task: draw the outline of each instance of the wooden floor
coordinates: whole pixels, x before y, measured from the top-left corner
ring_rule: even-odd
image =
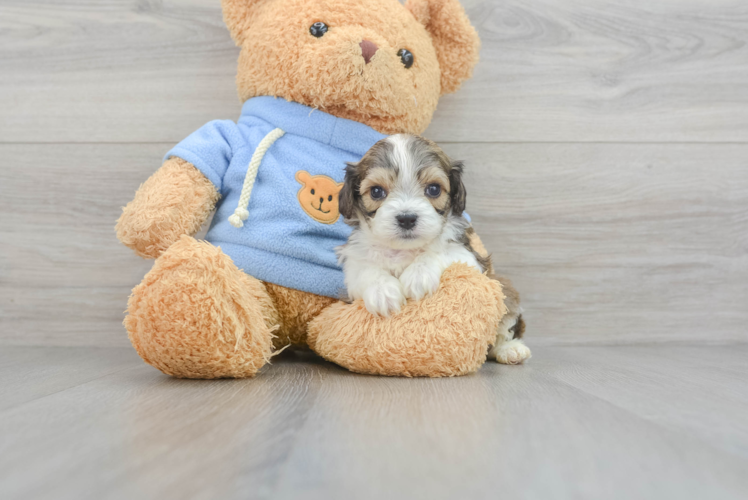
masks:
[[[525,367],[488,364],[476,375],[452,379],[395,379],[355,375],[306,353],[286,355],[251,380],[190,381],[171,378],[142,363],[131,349],[11,347],[0,350],[0,498],[5,499],[255,499],[495,499],[745,499],[748,492],[748,346],[641,345],[637,346],[554,346],[535,348],[535,356]]]

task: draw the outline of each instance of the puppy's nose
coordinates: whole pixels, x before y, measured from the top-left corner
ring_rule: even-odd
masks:
[[[378,49],[377,45],[372,42],[368,40],[364,40],[359,44],[362,51],[362,55],[364,59],[366,64],[368,64]]]
[[[396,218],[400,227],[407,230],[412,229],[416,224],[418,218],[416,214],[401,214],[396,216]]]

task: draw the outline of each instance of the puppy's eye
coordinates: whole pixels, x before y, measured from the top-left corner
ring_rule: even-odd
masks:
[[[309,30],[312,36],[319,38],[323,36],[328,30],[328,25],[322,22],[315,22],[310,28]]]
[[[370,189],[370,194],[371,198],[375,200],[379,200],[383,199],[386,195],[386,194],[385,190],[381,187],[379,186],[375,186]]]
[[[414,62],[414,56],[409,50],[405,49],[400,49],[397,54],[401,59],[401,61],[405,67],[407,69],[411,68]]]
[[[438,184],[431,184],[426,187],[425,193],[428,197],[435,198],[439,197],[441,193],[441,186]]]

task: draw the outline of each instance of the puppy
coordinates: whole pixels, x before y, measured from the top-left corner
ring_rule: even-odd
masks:
[[[451,264],[461,262],[483,273],[493,274],[491,262],[463,213],[466,201],[466,191],[462,180],[463,166],[461,162],[453,161],[433,142],[418,136],[399,134],[384,139],[375,144],[358,163],[348,163],[344,184],[339,194],[339,210],[353,230],[346,245],[336,248],[343,271],[350,300],[361,299],[372,314],[386,316],[399,311],[407,299],[420,300],[436,291],[443,271]],[[505,286],[510,310],[503,320],[489,356],[503,363],[520,363],[531,354],[520,339],[524,327],[519,310],[519,297],[509,281],[500,279]],[[506,344],[511,352],[503,352],[501,346]]]

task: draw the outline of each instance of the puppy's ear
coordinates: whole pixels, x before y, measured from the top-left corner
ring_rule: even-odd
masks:
[[[471,77],[473,69],[478,60],[480,42],[477,32],[471,24],[462,6],[458,0],[407,0],[405,6],[426,29],[431,35],[441,71],[441,94],[454,92],[460,87],[461,83]]]
[[[346,168],[345,179],[339,194],[339,210],[345,219],[353,219],[355,216],[355,207],[359,196],[360,180],[358,172],[358,165],[354,163],[348,163]]]
[[[452,163],[449,175],[450,187],[450,199],[453,214],[460,216],[464,211],[466,206],[466,190],[462,180],[463,168],[463,163],[459,161],[452,162]]]
[[[269,0],[222,0],[223,19],[229,30],[232,38],[235,42],[237,46],[241,46],[244,40],[249,27],[261,6],[269,2]]]

